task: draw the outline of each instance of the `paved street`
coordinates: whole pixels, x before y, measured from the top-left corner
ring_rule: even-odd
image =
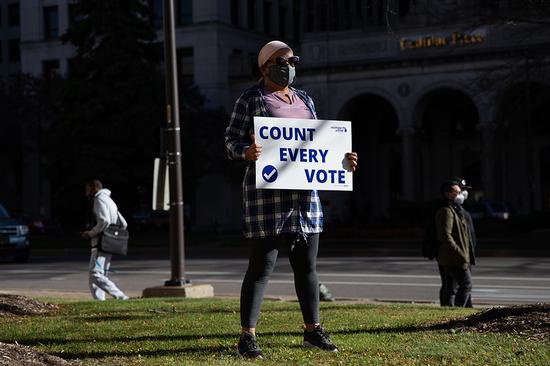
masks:
[[[418,258],[394,257],[355,257],[351,258],[336,257],[332,258],[320,258],[318,266],[321,281],[327,285],[337,298],[362,298],[381,301],[436,301],[439,288],[439,277],[435,263]],[[473,274],[474,286],[473,298],[476,304],[494,304],[550,302],[550,258],[479,258],[479,264],[475,266]],[[63,292],[76,297],[88,298],[87,287],[87,260],[83,258],[77,259],[47,258],[35,258],[32,263],[20,264],[5,262],[0,263],[0,291],[24,294],[36,294],[36,291],[49,292]],[[191,259],[186,262],[187,276],[196,284],[208,283],[214,286],[215,294],[221,296],[237,296],[247,263],[246,259]],[[118,258],[113,261],[111,277],[131,296],[139,296],[144,288],[161,285],[170,275],[170,260]],[[266,294],[275,297],[294,297],[292,273],[287,258],[280,257]]]

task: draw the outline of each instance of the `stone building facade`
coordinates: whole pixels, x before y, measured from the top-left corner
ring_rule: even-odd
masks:
[[[395,215],[403,202],[422,202],[437,196],[439,184],[450,176],[464,176],[474,187],[473,198],[507,202],[521,213],[550,210],[550,124],[547,119],[550,103],[550,19],[542,17],[521,0],[243,0],[175,0],[179,68],[182,79],[198,86],[211,106],[221,106],[230,112],[239,93],[258,79],[254,73],[255,57],[261,45],[272,39],[280,39],[289,43],[301,57],[297,85],[313,96],[321,118],[352,120],[354,138],[353,145],[360,155],[360,169],[355,175],[355,192],[347,194],[326,192],[322,193],[331,221],[353,216],[362,222]],[[0,72],[7,73],[19,70],[36,75],[67,72],[74,50],[58,40],[72,20],[71,2],[67,0],[16,1],[0,0],[2,25],[2,60]],[[202,185],[204,197],[215,188],[216,197],[209,196],[198,212],[197,224],[206,228],[214,222],[221,228],[232,228],[239,224],[239,185],[216,177],[205,177]],[[20,59],[7,64],[8,40],[20,39]],[[19,3],[20,24],[8,26],[8,6]],[[162,0],[149,0],[158,17],[154,19],[160,36]],[[226,202],[225,208],[219,209],[219,202]]]

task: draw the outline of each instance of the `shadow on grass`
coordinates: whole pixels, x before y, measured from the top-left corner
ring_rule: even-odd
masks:
[[[398,333],[412,333],[437,330],[442,329],[446,329],[438,324],[435,326],[425,326],[413,325],[409,326],[389,327],[367,328],[353,329],[345,330],[341,330],[330,332],[332,334],[340,334],[344,335],[355,334],[365,334]]]
[[[92,310],[99,316],[109,316],[109,314],[124,313],[124,314],[139,313],[153,316],[155,315],[178,314],[188,314],[229,313],[234,313],[239,311],[232,308],[231,309],[225,308],[201,308],[197,307],[196,309],[178,309],[177,307],[167,306],[162,307],[152,307],[145,310],[141,308],[137,309],[104,309]],[[67,316],[76,318],[84,316],[77,313],[68,313]],[[282,311],[296,311],[297,308],[290,308],[288,309],[282,309]],[[279,309],[275,310],[279,312]],[[54,314],[55,316],[60,314]]]
[[[83,343],[92,342],[96,343],[137,342],[155,342],[178,341],[187,341],[205,339],[217,339],[222,340],[233,339],[237,340],[238,336],[238,333],[233,333],[229,334],[213,334],[191,335],[166,335],[148,336],[126,337],[117,336],[109,337],[99,337],[81,338],[69,339],[47,338],[37,338],[18,342],[27,346],[44,345],[66,345],[72,343]],[[0,342],[8,343],[14,341],[10,339],[2,339]],[[288,333],[280,333],[284,335]]]
[[[53,353],[54,355],[68,359],[83,359],[90,358],[95,359],[107,357],[130,357],[139,355],[152,357],[171,356],[177,356],[177,354],[216,354],[235,355],[236,353],[233,347],[221,346],[205,346],[203,347],[193,346],[187,347],[179,347],[175,349],[142,350],[136,351],[117,351],[65,352]],[[120,342],[138,342],[147,341],[152,342],[181,341],[189,341],[203,339],[217,339],[221,341],[229,339],[234,339],[236,344],[238,333],[232,333],[230,334],[207,334],[199,336],[191,335],[169,336],[155,336],[151,337],[145,336],[127,338],[121,337],[111,337],[87,339],[75,339],[71,340],[53,339],[36,339],[30,342],[24,342],[26,346],[40,345],[63,344],[78,342],[88,342],[92,341],[97,342],[113,343]],[[342,335],[365,334],[402,333],[411,333],[437,330],[448,329],[448,323],[435,324],[428,326],[418,326],[384,327],[365,329],[360,329],[338,330],[329,333]],[[264,332],[259,335],[261,337],[293,336],[300,337],[304,334],[300,331],[289,331],[285,332]],[[303,348],[301,344],[286,345],[291,348]]]
[[[220,346],[210,346],[200,347],[194,346],[192,347],[182,347],[175,349],[140,350],[123,352],[125,351],[112,351],[114,352],[104,351],[76,352],[54,352],[50,354],[67,359],[98,359],[108,357],[122,357],[145,356],[151,357],[174,356],[180,354],[188,356],[190,354],[215,354],[236,355],[236,351],[231,348]]]
[[[201,339],[210,339],[224,341],[231,339],[237,340],[238,332],[233,333],[189,335],[163,335],[147,336],[147,335],[131,337],[118,336],[69,339],[45,338],[38,338],[26,341],[19,341],[26,346],[46,345],[64,345],[72,343],[79,343],[96,342],[101,343],[132,342],[144,342],[197,341]],[[329,333],[335,335],[380,334],[388,333],[395,334],[416,333],[433,331],[448,330],[467,323],[467,324],[483,322],[488,316],[483,314],[474,314],[469,317],[461,319],[446,320],[446,321],[432,324],[422,325],[415,324],[393,327],[380,327],[358,328],[334,330],[329,329]],[[177,350],[168,350],[136,352],[137,353],[113,352],[77,353],[71,354],[63,353],[62,356],[72,358],[86,358],[114,356],[128,356],[140,354],[144,355],[157,356],[169,353],[182,352],[195,352],[197,353],[208,350],[210,352],[220,352],[227,349],[223,347],[214,348],[210,347],[201,348],[199,347],[190,347]],[[270,331],[260,332],[260,337],[296,336],[299,337],[303,335],[302,331]],[[110,317],[111,320],[115,318],[122,320],[127,320],[133,316],[119,316]],[[9,342],[14,341],[11,339],[0,339],[1,342]]]
[[[54,338],[37,338],[23,341],[19,341],[26,346],[47,345],[66,345],[72,343],[83,343],[92,342],[96,343],[137,342],[145,342],[190,341],[204,339],[212,339],[225,340],[238,338],[238,332],[233,333],[215,334],[187,335],[163,335],[147,336],[147,335],[131,337],[121,336],[98,337],[66,339]],[[394,327],[361,328],[351,329],[345,329],[329,331],[330,334],[348,335],[357,334],[403,333],[409,333],[449,329],[449,322],[425,326],[417,325]],[[278,331],[274,332],[266,331],[258,333],[260,337],[297,336],[303,336],[303,331]],[[11,342],[11,339],[0,339],[0,342]]]
[[[118,336],[106,337],[96,337],[73,339],[63,339],[41,338],[25,341],[19,340],[21,344],[28,346],[66,345],[73,343],[87,343],[92,342],[97,343],[114,344],[118,342],[126,344],[144,342],[177,342],[207,340],[217,340],[221,342],[233,339],[237,343],[238,333],[226,333],[220,334],[184,335],[168,335],[125,337]],[[99,359],[107,357],[134,357],[139,355],[149,357],[176,356],[180,354],[216,354],[232,356],[236,354],[233,347],[212,345],[200,346],[193,345],[191,346],[180,346],[176,348],[148,350],[124,351],[119,349],[110,351],[55,352],[51,354],[68,359]],[[380,334],[389,333],[413,333],[449,329],[449,322],[445,322],[426,326],[416,325],[393,327],[383,327],[360,329],[343,329],[329,332],[334,335]],[[290,336],[302,337],[303,331],[277,331],[273,332],[262,332],[259,336],[265,339],[269,337]],[[303,348],[300,344],[290,344],[286,347],[295,348]],[[13,340],[0,340],[7,343]]]
[[[72,321],[79,322],[79,323],[86,322],[91,322],[98,323],[116,321],[125,321],[138,320],[149,319],[153,316],[148,314],[138,315],[108,315],[104,315],[88,316],[74,316]]]

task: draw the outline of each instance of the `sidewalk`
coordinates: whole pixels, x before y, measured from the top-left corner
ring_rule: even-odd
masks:
[[[405,239],[401,238],[391,239],[347,238],[325,237],[321,236],[319,257],[382,256],[405,257],[421,257],[421,239],[417,238]],[[550,243],[526,238],[478,238],[477,256],[482,257],[550,257]],[[185,251],[186,257],[193,258],[247,258],[248,250],[245,240],[236,235],[220,236],[216,238],[202,239],[195,237],[186,242]],[[67,245],[63,247],[33,245],[32,250],[32,256],[51,256],[88,257],[90,249],[85,242],[80,241],[77,245]],[[168,243],[164,241],[157,244],[152,241],[133,246],[130,240],[129,256],[160,258],[169,257],[169,250]],[[286,255],[283,250],[282,255]]]

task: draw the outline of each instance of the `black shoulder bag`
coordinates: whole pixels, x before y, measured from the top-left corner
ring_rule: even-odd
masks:
[[[128,230],[124,229],[120,225],[116,224],[112,224],[107,227],[101,235],[99,239],[99,249],[103,252],[120,255],[127,256],[129,234]]]

